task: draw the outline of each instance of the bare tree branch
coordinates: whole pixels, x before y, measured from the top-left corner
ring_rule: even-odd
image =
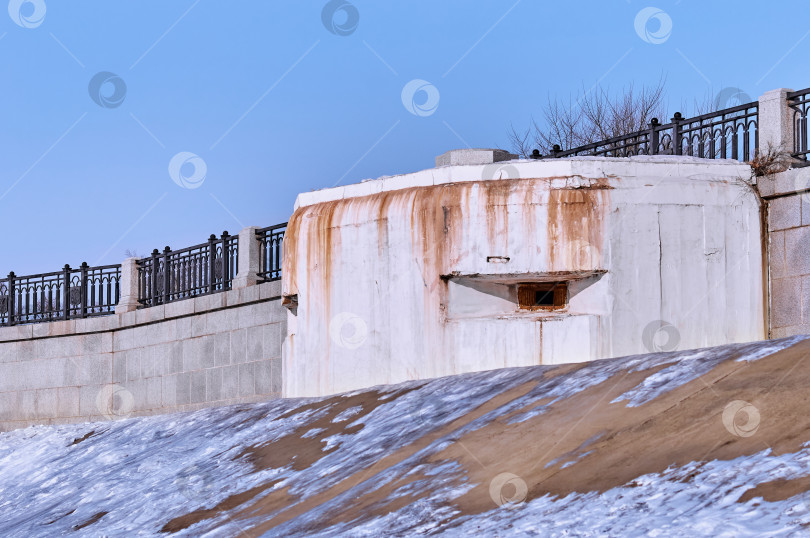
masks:
[[[531,154],[531,142],[544,154],[550,153],[555,144],[559,144],[564,150],[635,132],[646,128],[653,117],[666,120],[664,101],[664,81],[662,77],[656,85],[636,90],[632,84],[616,95],[604,88],[589,90],[582,89],[581,95],[575,100],[573,95],[569,97],[567,102],[549,98],[542,112],[543,120],[542,127],[532,118],[530,127],[525,131],[519,131],[512,126],[509,136],[513,151],[525,157]]]

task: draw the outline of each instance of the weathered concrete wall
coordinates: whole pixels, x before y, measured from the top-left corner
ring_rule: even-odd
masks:
[[[265,400],[280,396],[282,371],[281,346],[286,329],[286,312],[280,305],[280,282],[272,282],[141,310],[97,318],[0,328],[0,431],[36,424],[49,424],[110,419],[196,409],[208,406]]]
[[[299,195],[285,241],[283,292],[296,307],[290,311],[285,349],[284,396],[314,396],[380,384],[502,367],[579,361],[666,349],[683,349],[762,339],[765,335],[760,218],[756,195],[740,180],[750,178],[750,167],[739,162],[657,157],[633,159],[578,158],[536,162],[516,161],[479,166],[451,166]],[[571,300],[564,311],[542,312],[517,309],[516,283],[568,280]]]
[[[767,203],[768,227],[768,245],[770,292],[770,337],[775,338],[810,333],[810,168],[799,168],[761,178],[759,182],[760,190]]]

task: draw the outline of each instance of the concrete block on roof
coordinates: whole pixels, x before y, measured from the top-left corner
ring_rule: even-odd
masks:
[[[455,165],[479,165],[510,160],[518,158],[518,155],[512,154],[506,150],[494,149],[457,149],[446,152],[441,155],[437,156],[435,161],[437,167]]]

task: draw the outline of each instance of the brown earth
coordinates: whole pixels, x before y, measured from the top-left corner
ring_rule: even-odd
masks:
[[[625,402],[609,403],[664,366],[641,372],[621,371],[602,382],[562,400],[533,402],[532,407],[549,404],[544,413],[510,425],[509,419],[529,409],[518,410],[461,435],[453,434],[480,416],[517,400],[537,385],[534,381],[505,391],[482,406],[450,424],[426,432],[396,452],[378,461],[366,461],[363,469],[338,484],[304,500],[291,497],[286,489],[264,493],[268,489],[255,488],[238,499],[240,508],[229,516],[236,521],[262,516],[266,520],[245,533],[255,537],[334,498],[409,457],[439,438],[454,440],[448,446],[420,463],[458,462],[464,472],[447,480],[478,484],[465,494],[447,502],[463,515],[480,513],[497,508],[488,491],[493,478],[504,471],[517,475],[528,485],[528,500],[548,494],[561,497],[574,492],[598,492],[633,483],[636,478],[693,462],[734,459],[771,448],[776,455],[798,451],[810,438],[810,361],[803,360],[810,354],[810,339],[786,349],[754,362],[726,360],[701,377],[681,385],[638,407],[627,407]],[[310,404],[317,407],[331,406],[324,417],[291,434],[266,445],[250,447],[244,455],[258,470],[288,466],[302,470],[325,455],[322,440],[336,433],[348,434],[343,423],[330,422],[343,409],[361,405],[363,416],[381,404],[379,392],[371,391],[347,397],[337,397]],[[362,493],[310,530],[319,532],[338,522],[356,522],[385,515],[414,500],[405,496],[389,502],[391,492],[424,477],[411,475],[394,481],[368,494]],[[725,406],[734,399],[749,402],[760,411],[759,429],[750,437],[734,436],[721,422]],[[792,480],[777,480],[761,484],[745,493],[740,502],[762,496],[766,501],[781,500],[810,490],[810,476]],[[212,517],[222,510],[199,510],[173,520],[176,525],[163,527],[166,533]],[[545,377],[566,375],[582,365],[564,365],[547,370]],[[299,435],[316,426],[327,430],[312,438],[302,440]]]

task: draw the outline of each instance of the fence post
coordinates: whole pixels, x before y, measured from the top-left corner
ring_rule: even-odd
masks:
[[[124,260],[121,265],[120,290],[120,298],[115,308],[115,313],[120,314],[136,310],[139,304],[139,278],[137,262],[137,258],[131,257]]]
[[[148,301],[147,306],[155,306],[157,303],[158,295],[157,288],[159,261],[160,252],[156,249],[153,249],[151,256],[150,275],[150,281],[149,292],[147,296]]]
[[[14,315],[15,317],[15,308],[16,290],[15,281],[16,275],[12,270],[8,276],[8,321],[8,325],[15,325]]]
[[[658,118],[653,117],[650,122],[649,125],[650,132],[649,137],[649,142],[650,146],[648,154],[650,155],[654,155],[658,154],[659,137],[659,133],[657,129],[659,122]]]
[[[680,112],[676,112],[671,120],[673,124],[673,133],[672,137],[673,149],[673,155],[682,155],[682,131],[681,127],[682,115]]]
[[[243,288],[257,284],[259,280],[258,274],[261,266],[261,250],[259,240],[256,235],[256,231],[260,228],[255,226],[250,226],[239,231],[238,238],[238,248],[239,250],[236,276],[233,283],[233,289]]]
[[[88,293],[87,282],[88,278],[87,277],[88,265],[86,261],[81,264],[80,269],[81,273],[80,288],[80,307],[81,317],[83,318],[87,317],[87,299]]]
[[[171,273],[170,258],[171,248],[165,245],[163,253],[163,296],[162,303],[165,304],[169,303],[171,298],[171,287],[172,283],[171,278]]]
[[[211,234],[208,241],[209,259],[208,269],[209,293],[214,293],[216,290],[216,276],[215,272],[216,252],[216,246],[217,238],[215,234]]]
[[[228,279],[229,281],[229,261],[230,247],[229,234],[226,229],[222,234],[221,238],[222,250],[222,261],[221,265],[222,271],[222,289],[223,291],[229,288]]]
[[[64,289],[63,298],[63,319],[67,320],[70,319],[70,281],[71,269],[68,263],[64,265],[63,272],[63,291]]]
[[[759,152],[766,152],[771,148],[793,154],[793,140],[794,128],[791,110],[788,105],[787,94],[793,90],[782,88],[774,90],[768,91],[759,98],[757,132],[758,130]]]

